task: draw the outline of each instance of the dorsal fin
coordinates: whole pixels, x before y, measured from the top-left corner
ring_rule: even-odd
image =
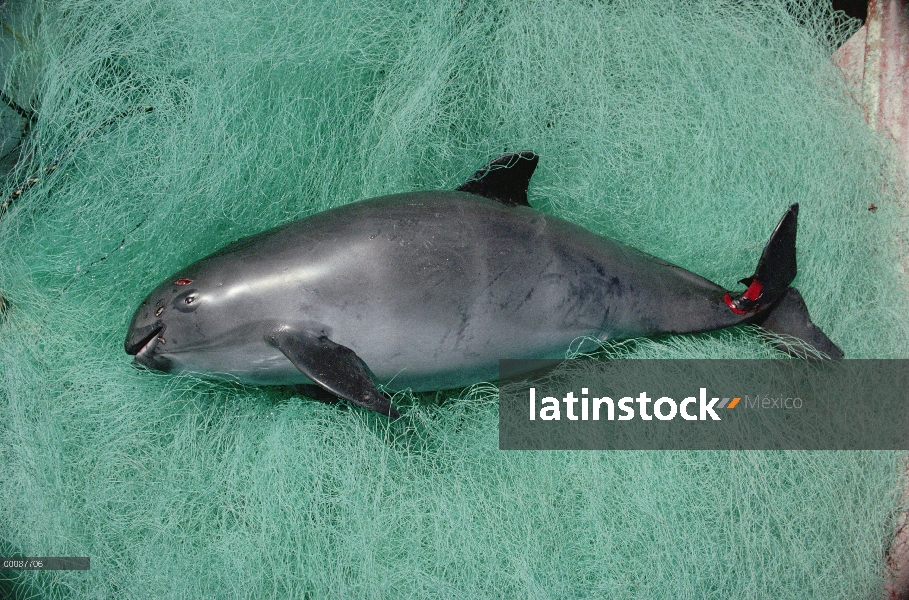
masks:
[[[527,197],[527,190],[530,179],[537,165],[539,158],[534,152],[528,151],[506,154],[490,162],[478,171],[456,190],[460,191],[475,194],[513,206],[530,206]]]

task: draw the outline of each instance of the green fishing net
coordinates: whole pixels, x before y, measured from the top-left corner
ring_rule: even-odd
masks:
[[[530,204],[671,261],[730,288],[751,273],[773,227],[789,204],[800,202],[798,285],[817,324],[852,357],[909,357],[909,315],[903,257],[906,221],[889,149],[868,127],[829,56],[856,26],[817,1],[759,0],[753,2],[370,0],[227,2],[176,0],[21,0],[0,7],[0,79],[3,145],[0,234],[0,553],[92,557],[89,571],[3,572],[5,591],[26,598],[342,598],[878,598],[888,537],[900,499],[902,454],[884,452],[502,452],[497,449],[497,389],[489,383],[454,392],[395,397],[405,416],[395,423],[352,407],[319,403],[290,389],[249,387],[137,371],[122,350],[126,327],[138,302],[167,275],[243,235],[361,198],[416,189],[454,189],[491,157],[529,148],[542,156],[529,190]],[[605,349],[618,357],[753,358],[779,355],[749,327],[709,334],[634,341]]]

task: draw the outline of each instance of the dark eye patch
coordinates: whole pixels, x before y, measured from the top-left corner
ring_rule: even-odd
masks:
[[[182,312],[191,312],[198,308],[199,300],[198,291],[195,289],[191,289],[183,292],[173,298],[172,305],[175,310]]]

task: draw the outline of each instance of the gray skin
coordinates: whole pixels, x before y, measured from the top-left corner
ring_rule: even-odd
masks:
[[[386,414],[397,415],[362,372],[364,364],[374,380],[393,389],[436,390],[496,379],[499,359],[562,357],[572,342],[585,336],[602,340],[719,329],[751,319],[756,311],[738,314],[729,307],[725,289],[693,273],[532,208],[464,191],[435,191],[398,194],[352,203],[242,239],[174,274],[150,293],[134,314],[125,346],[141,365],[167,372],[188,372],[260,385],[317,383],[330,392]],[[518,182],[492,182],[494,187],[522,184]],[[339,363],[348,371],[333,371]]]

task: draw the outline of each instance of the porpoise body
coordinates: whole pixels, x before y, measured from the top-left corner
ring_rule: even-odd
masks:
[[[506,155],[489,163],[458,190],[403,193],[351,203],[239,240],[177,272],[152,291],[134,313],[124,347],[143,366],[167,372],[185,372],[261,385],[314,383],[335,395],[386,415],[397,416],[397,411],[375,386],[376,381],[393,389],[431,390],[452,388],[497,378],[498,361],[503,358],[558,358],[578,338],[607,340],[671,333],[705,332],[748,322],[784,323],[776,331],[799,338],[822,354],[839,359],[843,353],[811,321],[800,294],[788,285],[795,276],[796,205],[791,206],[771,238],[745,293],[735,294],[696,274],[528,206],[526,187],[538,160],[532,152]]]

